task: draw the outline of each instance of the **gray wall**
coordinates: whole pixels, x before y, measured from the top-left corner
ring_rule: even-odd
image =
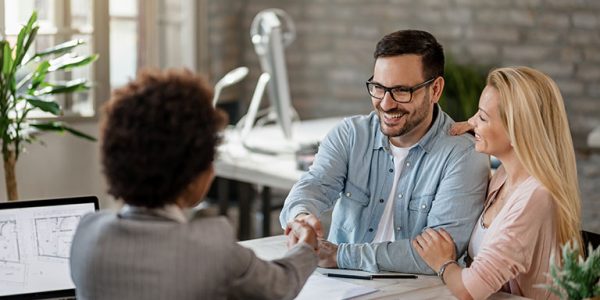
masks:
[[[114,207],[117,205],[108,195],[105,181],[101,173],[99,146],[99,142],[91,142],[66,134],[46,133],[40,137],[44,144],[36,143],[28,145],[20,157],[16,169],[19,194],[19,199],[37,199],[89,195],[96,195],[100,200],[102,208]],[[74,127],[98,138],[98,126],[95,120],[71,122]],[[0,201],[4,201],[6,196],[3,170],[0,174]]]
[[[288,71],[294,106],[303,119],[339,115],[365,113],[372,109],[364,88],[364,81],[371,75],[373,63],[372,54],[376,43],[384,34],[400,29],[414,28],[427,30],[436,36],[445,47],[446,53],[462,63],[491,66],[526,65],[542,70],[554,78],[563,92],[577,149],[585,228],[600,232],[600,155],[597,150],[588,149],[585,142],[588,133],[600,123],[600,1],[590,0],[387,0],[374,1],[354,0],[252,0],[248,1],[220,0],[209,0],[209,38],[210,76],[217,78],[238,65],[245,65],[251,68],[251,77],[244,82],[243,93],[230,92],[229,98],[245,101],[241,110],[245,111],[260,70],[249,36],[249,28],[253,17],[262,9],[274,7],[284,9],[294,19],[298,32],[297,40],[286,50]]]

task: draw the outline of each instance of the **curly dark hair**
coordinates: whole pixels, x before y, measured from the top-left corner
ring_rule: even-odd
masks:
[[[101,151],[103,170],[109,185],[109,193],[118,199],[122,199],[128,204],[153,208],[174,202],[190,183],[204,171],[211,167],[215,156],[216,147],[219,142],[219,131],[226,122],[225,113],[212,107],[212,90],[203,77],[194,74],[188,70],[144,70],[132,81],[125,86],[114,91],[111,98],[104,107],[104,115],[101,128],[102,138]]]
[[[377,44],[374,54],[374,58],[396,56],[398,55],[411,54],[421,55],[422,59],[423,73],[426,79],[433,78],[444,75],[444,65],[445,61],[443,48],[438,42],[433,35],[425,31],[417,30],[401,30],[389,34],[383,37]]]

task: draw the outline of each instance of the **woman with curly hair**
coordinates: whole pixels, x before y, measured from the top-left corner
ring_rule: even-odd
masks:
[[[535,299],[555,298],[549,291],[535,286],[542,283],[550,284],[551,280],[547,275],[553,252],[559,253],[559,245],[572,241],[581,245],[580,227],[581,217],[575,156],[563,99],[555,82],[545,74],[527,67],[510,67],[493,70],[488,76],[487,84],[480,97],[478,112],[467,123],[474,129],[477,151],[496,156],[503,163],[490,181],[484,210],[473,230],[467,252],[472,261],[467,268],[461,268],[456,262],[455,244],[449,234],[442,230],[427,229],[413,241],[413,246],[428,264],[445,282],[454,295],[461,299],[484,299],[499,290]]]
[[[125,206],[117,213],[103,212],[87,215],[80,222],[72,243],[71,256],[71,274],[76,287],[77,299],[216,299],[239,298],[288,299],[294,298],[317,265],[315,250],[317,246],[316,234],[308,225],[296,222],[291,224],[292,231],[289,235],[290,250],[284,258],[271,262],[258,259],[252,251],[237,244],[232,228],[224,217],[189,216],[189,208],[196,206],[205,196],[214,176],[213,162],[219,138],[219,131],[225,123],[225,116],[211,105],[212,91],[204,79],[188,71],[168,71],[146,70],[126,86],[115,91],[105,107],[101,130],[102,141],[101,148],[102,164],[111,195],[125,202]]]

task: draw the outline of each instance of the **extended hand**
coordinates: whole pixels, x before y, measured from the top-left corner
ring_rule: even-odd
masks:
[[[338,268],[337,261],[337,256],[338,246],[328,241],[323,239],[319,239],[319,244],[318,242],[319,250],[318,254],[319,256],[319,261],[318,266],[326,268]]]
[[[473,126],[471,126],[468,122],[464,121],[465,122],[460,122],[454,123],[450,129],[449,130],[449,134],[455,136],[463,134],[469,131],[473,130]]]
[[[314,215],[306,213],[302,213],[295,217],[294,221],[299,221],[307,224],[312,227],[315,231],[317,235],[318,238],[324,238],[324,236],[321,223],[319,219],[317,219]],[[286,236],[289,228],[286,228],[285,232]]]
[[[304,222],[298,221],[294,221],[287,224],[285,235],[286,234],[288,238],[288,249],[300,242],[304,242],[312,246],[316,252],[319,248],[316,234],[312,227]]]
[[[430,228],[426,228],[423,233],[417,236],[412,242],[413,247],[428,265],[436,272],[438,272],[442,264],[450,260],[456,260],[456,253],[455,244],[449,233],[442,228],[437,231]]]

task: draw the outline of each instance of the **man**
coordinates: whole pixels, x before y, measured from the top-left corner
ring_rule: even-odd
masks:
[[[443,228],[451,234],[457,245],[457,253],[465,252],[473,226],[482,209],[489,173],[489,161],[487,156],[475,152],[472,138],[468,136],[451,137],[448,132],[453,120],[437,106],[444,86],[443,72],[444,58],[442,47],[431,34],[422,31],[405,30],[389,34],[380,40],[374,53],[375,63],[373,76],[366,83],[375,111],[368,115],[347,118],[329,133],[322,143],[312,168],[295,184],[286,200],[280,218],[282,226],[295,219],[309,223],[323,236],[319,219],[324,212],[333,208],[332,220],[328,240],[320,241],[320,266],[362,270],[377,272],[381,270],[429,274],[433,272],[411,246],[411,241],[425,228]]]

